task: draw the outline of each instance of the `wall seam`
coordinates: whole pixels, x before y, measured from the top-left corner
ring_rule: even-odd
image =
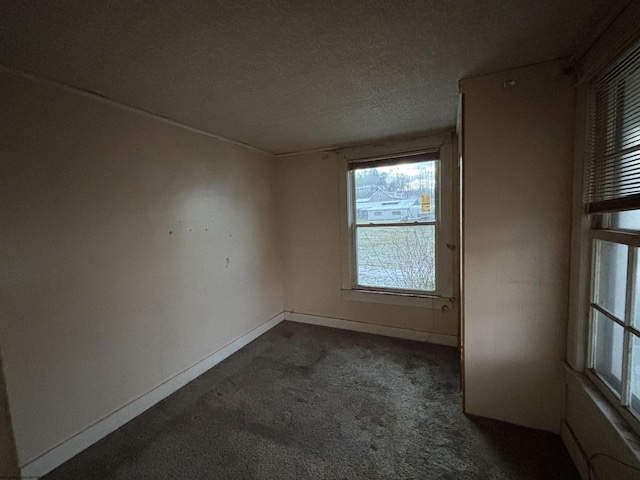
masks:
[[[29,71],[5,65],[0,62],[0,70],[11,75],[22,77],[39,83],[53,86],[68,92],[74,93],[113,106],[123,109],[127,111],[139,114],[148,118],[152,118],[182,129],[203,135],[221,141],[252,150],[271,157],[277,156],[272,153],[246,143],[228,138],[187,124],[159,114],[155,113],[121,102],[109,97],[93,91],[72,85]]]

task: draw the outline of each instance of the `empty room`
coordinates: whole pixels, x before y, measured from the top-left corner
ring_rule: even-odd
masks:
[[[640,211],[640,0],[335,1],[279,0],[183,1],[6,0],[0,6],[0,479],[580,479],[623,480],[640,478]]]

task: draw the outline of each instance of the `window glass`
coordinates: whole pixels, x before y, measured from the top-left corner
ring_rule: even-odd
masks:
[[[421,154],[400,159],[396,164],[394,159],[385,159],[368,163],[365,168],[356,168],[351,171],[353,192],[351,196],[352,202],[355,270],[354,286],[362,288],[431,292],[436,292],[436,232],[438,220],[439,160],[426,159]]]
[[[631,343],[632,351],[629,374],[631,399],[630,404],[631,409],[638,415],[640,415],[640,338],[632,333],[631,338]]]
[[[627,262],[628,246],[605,241],[595,240],[597,273],[595,295],[594,301],[599,305],[620,319],[624,319],[626,294]]]
[[[396,227],[363,227],[357,229],[356,240],[357,285],[367,287],[376,287],[411,290],[435,291],[436,284],[435,225],[403,225]]]
[[[356,223],[380,223],[435,222],[437,213],[437,183],[438,179],[437,160],[360,169],[354,170],[355,198],[354,215]]]
[[[611,228],[621,230],[625,230],[640,231],[640,210],[629,210],[627,211],[623,211],[615,212],[611,213]]]
[[[615,392],[619,398],[613,401],[614,406],[625,415],[632,413],[640,420],[640,340],[637,335],[640,324],[640,264],[637,259],[640,236],[640,43],[636,42],[627,52],[596,76],[590,84],[592,96],[588,103],[589,175],[585,187],[588,192],[586,210],[590,215],[593,255],[591,265],[591,327],[589,339],[589,371],[598,375],[605,383],[596,382],[606,393]],[[640,422],[634,421],[631,425],[640,435]]]
[[[640,256],[637,249],[636,250],[635,267],[634,278],[632,306],[631,319],[631,323],[635,328],[640,329]]]
[[[595,338],[594,367],[599,376],[609,384],[616,393],[621,394],[622,369],[624,330],[625,329],[596,310],[593,310],[595,324],[594,329]]]

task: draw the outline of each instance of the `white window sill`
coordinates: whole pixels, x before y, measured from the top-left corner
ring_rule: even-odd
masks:
[[[570,411],[568,416],[573,422],[584,421],[584,425],[570,425],[573,430],[577,428],[584,438],[577,438],[582,443],[582,447],[598,445],[597,438],[607,438],[606,443],[615,442],[615,446],[611,444],[611,451],[607,449],[587,452],[588,454],[605,453],[618,457],[629,458],[628,455],[635,459],[636,464],[640,463],[640,439],[623,417],[588,378],[585,374],[573,370],[568,364],[564,363],[566,374],[567,387],[580,394],[568,396],[573,402],[577,401],[578,405],[566,405]],[[583,419],[575,418],[572,412],[587,412],[592,409],[598,412],[598,418]],[[603,423],[606,431],[602,431]],[[600,424],[600,428],[595,427]]]
[[[377,303],[394,305],[426,308],[435,309],[443,309],[443,307],[452,308],[451,300],[447,298],[429,296],[425,295],[420,295],[380,292],[376,292],[363,290],[347,289],[341,289],[342,299],[362,302]]]

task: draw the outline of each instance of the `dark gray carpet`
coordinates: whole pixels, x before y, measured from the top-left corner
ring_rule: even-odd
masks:
[[[284,322],[162,402],[46,476],[46,480],[78,478],[87,479],[485,479],[579,479],[559,437],[489,420],[473,420],[462,415],[457,349],[307,325]]]

